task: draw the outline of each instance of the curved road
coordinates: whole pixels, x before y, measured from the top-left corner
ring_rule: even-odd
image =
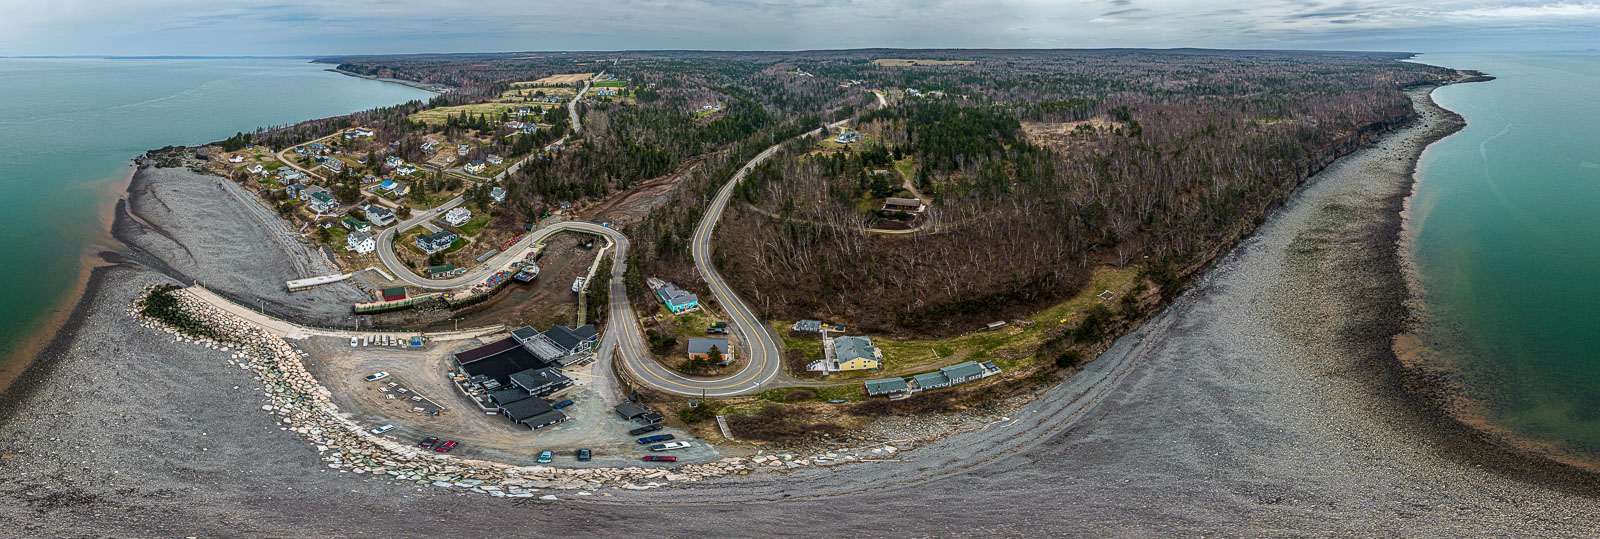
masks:
[[[609,368],[614,353],[620,352],[622,366],[633,379],[660,391],[683,396],[725,397],[753,393],[776,380],[789,381],[783,374],[782,352],[777,339],[761,320],[732,289],[711,262],[711,238],[731,198],[734,189],[753,169],[776,153],[785,143],[800,138],[821,135],[848,122],[846,118],[767,148],[748,162],[718,191],[692,236],[691,251],[696,267],[717,301],[727,313],[733,331],[742,345],[734,352],[750,358],[745,367],[733,375],[711,380],[691,378],[665,368],[650,357],[637,316],[628,300],[624,278],[625,264],[613,263],[608,288],[608,326],[599,348],[599,363]],[[380,259],[406,283],[425,288],[453,288],[481,281],[508,261],[505,257],[519,256],[522,249],[559,231],[573,230],[600,235],[608,239],[616,249],[613,261],[626,260],[630,243],[624,235],[613,229],[589,222],[565,221],[549,224],[526,236],[514,246],[472,271],[451,279],[428,279],[415,275],[394,256],[392,241],[397,232],[415,226],[460,204],[460,197],[384,231],[378,238]]]
[[[482,279],[493,273],[489,269],[501,266],[505,258],[531,242],[545,236],[538,234],[530,234],[511,248],[493,258],[477,270],[452,279],[430,279],[419,276],[401,262],[395,254],[393,243],[395,237],[400,233],[441,215],[464,202],[464,197],[457,197],[435,208],[425,211],[392,227],[382,230],[376,239],[380,261],[402,281],[417,287],[436,289],[449,289],[469,284]],[[568,104],[572,133],[581,133],[582,125],[575,106],[590,89],[593,76]],[[532,159],[537,152],[512,165],[493,180],[499,181],[515,171],[528,159]],[[569,134],[552,144],[562,144],[568,140]]]

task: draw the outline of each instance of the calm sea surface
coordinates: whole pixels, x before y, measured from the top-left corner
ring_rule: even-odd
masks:
[[[218,140],[260,126],[285,124],[432,97],[430,93],[400,85],[360,79],[325,71],[329,66],[288,59],[164,60],[49,59],[0,59],[0,250],[6,254],[11,277],[0,289],[0,371],[13,371],[28,359],[22,351],[49,330],[49,322],[72,307],[67,303],[85,272],[86,253],[108,242],[102,219],[131,171],[130,159],[148,149]]]
[[[1600,462],[1600,89],[1600,54],[1490,55],[1429,55],[1418,57],[1417,62],[1485,72],[1500,78],[1491,82],[1444,87],[1435,92],[1436,102],[1468,119],[1466,129],[1428,148],[1419,165],[1417,189],[1407,227],[1407,250],[1421,288],[1418,336],[1425,359],[1459,374],[1488,424],[1594,462]]]

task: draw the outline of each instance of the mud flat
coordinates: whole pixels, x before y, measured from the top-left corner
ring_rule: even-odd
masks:
[[[173,279],[132,262],[94,271],[89,292],[61,336],[20,383],[30,390],[8,394],[1,433],[9,458],[0,458],[0,524],[36,535],[479,535],[490,529],[520,535],[632,536],[660,531],[675,535],[1169,535],[1282,533],[1312,535],[1591,535],[1600,512],[1591,488],[1580,480],[1559,481],[1560,468],[1505,462],[1518,459],[1440,420],[1403,390],[1404,374],[1386,351],[1404,316],[1393,263],[1398,205],[1409,191],[1411,162],[1426,143],[1453,128],[1452,119],[1417,93],[1420,120],[1330,166],[1174,304],[1067,381],[1016,412],[966,425],[968,431],[873,463],[755,475],[653,491],[602,490],[586,498],[562,492],[556,501],[498,499],[330,470],[309,445],[260,410],[266,399],[248,372],[226,364],[227,354],[153,336],[124,311],[142,286]]]

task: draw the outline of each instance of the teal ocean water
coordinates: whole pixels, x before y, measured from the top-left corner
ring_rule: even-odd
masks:
[[[1420,293],[1416,337],[1423,360],[1458,375],[1471,402],[1466,417],[1554,452],[1600,463],[1600,91],[1600,53],[1525,55],[1423,55],[1415,61],[1462,69],[1476,69],[1498,77],[1495,81],[1444,87],[1434,93],[1437,103],[1466,117],[1466,129],[1431,146],[1422,157],[1406,232],[1406,249]]]
[[[130,160],[147,149],[220,140],[239,132],[432,97],[430,93],[401,85],[360,79],[326,71],[329,66],[291,59],[125,60],[92,59],[0,59],[0,220],[0,250],[7,254],[11,278],[0,290],[0,369],[12,373],[29,359],[23,350],[50,330],[49,322],[73,307],[67,304],[86,271],[87,254],[109,241],[104,231],[110,207],[131,172]]]

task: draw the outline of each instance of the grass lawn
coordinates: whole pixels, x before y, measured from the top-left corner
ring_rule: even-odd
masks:
[[[513,87],[531,86],[535,87],[542,86],[566,86],[576,82],[580,83],[593,77],[596,73],[590,72],[588,73],[579,73],[552,75],[532,81],[524,81],[511,83]]]
[[[905,180],[915,182],[915,160],[912,156],[907,158],[894,162],[894,168],[901,176]]]
[[[609,80],[607,81],[597,81],[592,84],[593,87],[610,88],[622,88],[628,86],[628,82],[619,80]]]
[[[818,360],[823,359],[824,350],[820,336],[810,337],[804,337],[800,339],[794,339],[790,334],[793,323],[787,324],[776,321],[770,322],[774,335],[778,335],[783,339],[785,349],[798,349],[804,352],[809,360]]]
[[[945,60],[923,59],[885,58],[883,59],[876,59],[872,61],[875,65],[894,67],[928,66],[971,65],[975,61],[967,60]]]
[[[1139,268],[1131,267],[1123,269],[1102,268],[1095,271],[1090,283],[1076,297],[1048,308],[1029,318],[1034,324],[1027,327],[1009,326],[993,331],[971,333],[946,339],[900,340],[872,336],[873,344],[881,349],[884,357],[881,370],[830,374],[828,380],[874,379],[895,376],[905,376],[927,370],[923,367],[959,356],[962,361],[994,361],[1005,370],[1037,360],[1032,356],[1016,360],[1005,360],[996,355],[996,351],[1007,348],[1026,352],[1043,342],[1045,331],[1052,327],[1074,323],[1094,305],[1103,303],[1114,308],[1122,294],[1132,289],[1137,279]],[[800,348],[817,359],[821,358],[821,343],[794,342],[786,336],[790,323],[774,322],[775,327],[781,328],[786,346]],[[1102,300],[1095,296],[1104,290],[1111,290],[1116,295],[1110,300]]]
[[[439,253],[442,255],[447,255],[460,250],[468,245],[468,241],[458,236],[451,246]]]
[[[475,236],[484,228],[492,217],[486,212],[479,212],[472,217],[468,222],[459,227],[463,235]]]
[[[496,116],[507,110],[533,105],[522,103],[512,103],[492,102],[436,108],[420,111],[411,115],[409,120],[422,122],[431,126],[445,125],[448,117],[459,115],[464,111],[473,116],[484,114]]]

